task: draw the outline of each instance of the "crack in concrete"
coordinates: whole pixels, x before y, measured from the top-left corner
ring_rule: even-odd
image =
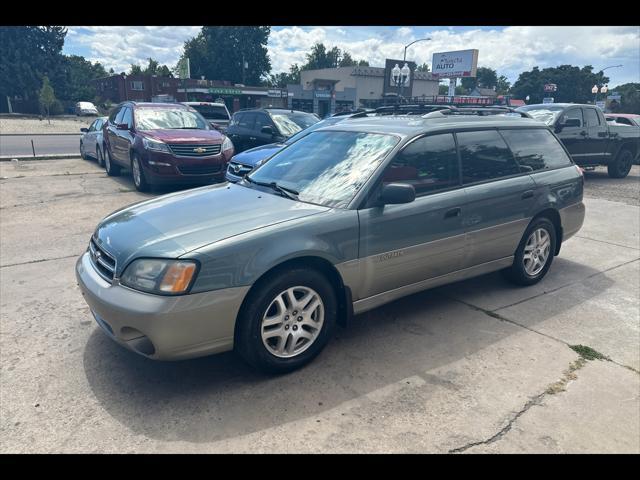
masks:
[[[575,237],[585,239],[592,241],[608,244],[614,246],[631,249],[636,250],[640,250],[639,248],[626,245],[619,244],[607,241],[601,240],[579,235],[576,234]]]
[[[27,207],[39,205],[46,203],[49,204],[56,202],[68,200],[73,199],[88,197],[93,197],[100,196],[98,197],[118,195],[125,193],[135,192],[135,189],[122,189],[116,192],[98,193],[92,193],[85,190],[86,186],[82,186],[84,191],[85,192],[63,194],[65,196],[61,196],[47,200],[46,201],[42,200],[38,202],[18,204],[0,207],[0,211],[15,208]]]
[[[547,386],[543,392],[529,399],[521,409],[509,420],[505,426],[492,436],[485,440],[475,442],[471,442],[460,447],[448,450],[448,453],[460,453],[479,445],[486,445],[498,441],[504,437],[504,435],[510,431],[516,421],[532,407],[536,405],[540,405],[541,400],[546,396],[558,394],[566,390],[566,386],[572,381],[576,380],[577,376],[575,372],[586,366],[587,360],[580,356],[576,361],[572,362],[559,380]]]
[[[0,268],[2,268],[18,266],[24,265],[44,262],[48,261],[52,261],[71,258],[76,257],[78,257],[82,254],[80,253],[76,254],[66,256],[50,258],[33,260],[18,263],[10,264],[0,265]]]

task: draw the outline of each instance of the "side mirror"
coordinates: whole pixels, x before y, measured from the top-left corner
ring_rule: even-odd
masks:
[[[380,204],[401,204],[413,202],[415,199],[415,190],[412,185],[400,183],[391,183],[384,186],[379,197]]]
[[[84,133],[87,133],[88,132],[88,128],[81,128],[80,131]]]
[[[221,130],[221,126],[218,124],[214,122],[210,122],[211,127],[219,131]]]
[[[275,132],[272,126],[266,125],[261,128],[261,133],[272,136],[275,135]]]
[[[119,130],[128,130],[130,129],[128,124],[124,123],[120,124],[116,124],[116,129]]]

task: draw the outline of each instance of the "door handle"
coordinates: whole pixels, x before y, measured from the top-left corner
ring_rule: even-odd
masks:
[[[583,130],[583,132],[582,130],[579,134],[584,137],[585,137],[589,134],[587,132]]]
[[[249,137],[250,140],[256,140],[256,137]]]
[[[534,191],[532,190],[528,190],[523,193],[521,197],[524,201],[524,199],[532,198],[534,195]]]
[[[447,211],[444,216],[445,220],[447,218],[451,218],[459,216],[461,213],[461,209],[460,207],[456,207]]]

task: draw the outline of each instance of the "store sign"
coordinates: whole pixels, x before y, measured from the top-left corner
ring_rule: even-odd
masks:
[[[557,85],[555,84],[545,84],[544,87],[544,92],[553,92],[557,91]]]
[[[287,97],[287,92],[283,90],[277,89],[271,89],[267,91],[267,96],[270,97],[278,98]]]
[[[316,98],[331,98],[331,92],[323,91],[316,91],[314,95],[315,95]]]
[[[598,100],[600,101],[596,101],[596,106],[602,110],[603,111],[605,110],[605,106],[606,102],[603,100]]]
[[[547,97],[543,98],[543,104],[554,103],[554,98],[552,97]]]
[[[478,56],[478,49],[467,50],[439,53],[434,53],[432,63],[432,75],[437,78],[449,78],[476,77]]]
[[[240,95],[242,94],[242,90],[238,89],[228,88],[209,88],[209,93],[213,94],[234,95]]]

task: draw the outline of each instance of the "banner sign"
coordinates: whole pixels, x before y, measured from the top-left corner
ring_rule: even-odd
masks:
[[[557,91],[557,85],[555,84],[545,84],[544,87],[544,92],[553,92]]]
[[[209,93],[213,94],[234,95],[240,95],[242,94],[242,90],[238,89],[228,88],[222,88],[218,87],[216,88],[209,88]]]
[[[552,97],[547,97],[543,98],[543,104],[554,103],[554,98]]]

